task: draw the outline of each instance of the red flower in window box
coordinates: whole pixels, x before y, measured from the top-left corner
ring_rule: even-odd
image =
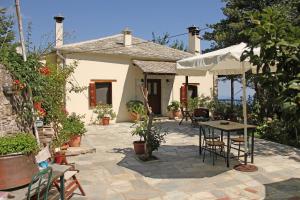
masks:
[[[39,70],[39,74],[40,73],[46,76],[50,74],[51,73],[50,69],[46,66],[43,67],[42,66]]]

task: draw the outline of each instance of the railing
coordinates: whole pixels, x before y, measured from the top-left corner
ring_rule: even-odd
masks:
[[[229,103],[231,103],[231,99],[218,99],[218,101],[225,103],[231,104]],[[234,105],[241,105],[242,104],[242,100],[238,100],[236,99],[233,101]]]

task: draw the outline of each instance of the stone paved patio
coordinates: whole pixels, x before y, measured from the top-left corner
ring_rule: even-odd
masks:
[[[72,158],[80,172],[78,177],[87,194],[87,198],[76,194],[72,199],[79,200],[83,199],[96,200],[167,200],[171,199],[178,200],[218,199],[222,200],[237,199],[300,199],[300,152],[293,148],[262,140],[256,140],[255,163],[259,170],[251,173],[244,173],[236,171],[231,168],[226,168],[224,159],[219,157],[214,167],[209,155],[204,163],[198,153],[198,129],[186,124],[179,126],[177,122],[167,121],[159,124],[164,128],[168,128],[169,132],[165,143],[155,154],[160,160],[144,163],[136,159],[132,147],[133,138],[130,133],[132,123],[118,123],[106,127],[100,126],[89,126],[84,142],[96,148],[96,153],[81,155]]]

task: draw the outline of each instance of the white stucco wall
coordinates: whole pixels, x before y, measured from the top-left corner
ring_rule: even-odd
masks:
[[[128,120],[128,114],[126,108],[126,103],[134,97],[135,97],[135,81],[136,73],[138,73],[138,70],[130,65],[130,61],[128,58],[112,56],[103,56],[94,54],[80,54],[76,55],[67,55],[67,64],[73,63],[75,60],[79,63],[74,73],[74,77],[80,86],[88,86],[92,79],[105,80],[117,80],[114,82],[112,82],[112,104],[114,111],[118,114],[116,120],[117,121],[124,121]],[[67,99],[66,103],[68,112],[75,112],[79,114],[85,114],[85,121],[89,123],[96,118],[89,106],[88,93],[88,89],[82,93],[67,93]]]
[[[112,82],[112,106],[117,115],[116,122],[129,121],[129,116],[126,107],[126,103],[130,100],[137,99],[142,100],[140,89],[141,81],[144,77],[142,72],[138,67],[131,64],[131,60],[127,57],[119,56],[112,56],[93,54],[72,54],[66,55],[67,59],[67,64],[70,64],[77,60],[78,65],[75,70],[73,83],[77,82],[81,86],[88,86],[91,79],[106,80],[116,80],[116,82]],[[148,75],[148,79],[161,79],[161,110],[163,115],[167,115],[166,106],[173,100],[180,100],[180,88],[185,81],[185,76],[163,75]],[[88,89],[82,93],[67,93],[67,99],[66,103],[68,112],[74,112],[78,114],[85,114],[85,122],[88,123],[92,122],[96,118],[89,106],[88,93]],[[204,94],[206,96],[211,96],[211,93],[213,85],[213,79],[211,75],[208,75],[204,77],[189,77],[189,83],[199,83],[198,88],[198,95]]]

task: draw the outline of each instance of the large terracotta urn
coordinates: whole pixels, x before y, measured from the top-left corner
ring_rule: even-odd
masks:
[[[26,185],[30,183],[33,176],[38,173],[38,166],[35,160],[35,159],[34,155],[14,154],[9,154],[11,155],[0,156],[0,190],[5,190],[14,188]]]

